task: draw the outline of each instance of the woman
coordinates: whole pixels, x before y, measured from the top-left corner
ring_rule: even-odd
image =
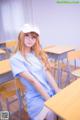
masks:
[[[21,28],[21,30],[18,37],[18,44],[16,49],[16,53],[11,57],[10,61],[12,68],[13,75],[19,78],[25,87],[26,89],[25,93],[25,97],[27,105],[27,109],[30,116],[33,120],[45,120],[43,119],[50,120],[54,120],[56,119],[56,115],[54,113],[44,106],[44,102],[47,100],[56,93],[60,90],[57,85],[55,81],[50,72],[51,70],[48,60],[47,55],[43,52],[41,48],[39,39],[40,33],[38,28],[32,25],[26,24]]]

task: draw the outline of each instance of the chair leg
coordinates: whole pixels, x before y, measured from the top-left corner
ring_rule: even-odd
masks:
[[[20,120],[22,120],[22,115],[23,105],[21,93],[20,92],[18,88],[16,91],[16,93],[18,98],[19,108],[19,114]]]
[[[22,104],[22,100],[21,95],[19,90],[17,88],[16,93],[18,99],[19,109],[19,120],[22,120],[22,106],[23,108]],[[11,103],[8,99],[7,97],[6,99],[6,103],[7,111],[10,111],[10,105]],[[14,114],[15,113],[10,113],[10,115]],[[12,102],[13,102],[13,101],[12,100]],[[1,105],[0,104],[0,106],[1,106]],[[14,115],[14,117],[15,117],[15,116]]]
[[[7,110],[10,111],[9,102],[7,98],[6,100]]]

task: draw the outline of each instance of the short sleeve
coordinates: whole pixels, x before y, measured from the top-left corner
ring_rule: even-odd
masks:
[[[27,71],[27,69],[25,65],[24,66],[24,61],[18,60],[20,59],[12,58],[11,57],[10,62],[11,66],[13,75],[14,75],[14,77],[18,75],[19,75],[19,73],[26,71]]]

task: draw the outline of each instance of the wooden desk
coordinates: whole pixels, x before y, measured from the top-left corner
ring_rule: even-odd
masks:
[[[8,59],[6,60],[4,60],[0,61],[0,84],[1,84],[10,80],[14,78],[13,77],[11,70],[10,64]]]
[[[80,77],[80,69],[76,69],[78,70],[74,70],[72,73],[72,75],[77,76],[75,77]]]
[[[1,75],[10,71],[11,71],[11,69],[10,64],[8,59],[6,60],[4,60],[0,61],[0,75]]]
[[[65,47],[61,46],[56,46],[55,44],[55,46],[44,49],[45,52],[50,53],[56,54],[60,54],[71,51],[72,50],[73,50],[75,49],[70,47],[64,46]]]
[[[66,120],[80,120],[80,78],[78,78],[78,79],[69,85],[57,94],[45,102],[45,105],[60,116]]]
[[[55,45],[48,44],[50,45],[46,45],[46,47],[42,50],[46,50],[46,49],[55,47]]]
[[[48,55],[51,59],[53,59],[58,62],[58,68],[57,72],[58,78],[57,79],[58,81],[57,82],[59,87],[61,87],[62,83],[61,82],[62,72],[61,74],[61,69],[60,65],[63,60],[63,59],[67,58],[67,53],[73,50],[74,50],[74,48],[65,46],[64,47],[62,46],[55,46],[51,47],[48,48],[44,49],[43,49]]]

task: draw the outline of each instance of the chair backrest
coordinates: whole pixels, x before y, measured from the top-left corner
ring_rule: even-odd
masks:
[[[5,83],[0,85],[0,93],[2,96],[3,101],[2,102],[4,101],[7,102],[7,100],[11,98],[16,98],[13,96],[17,95],[18,101],[20,105],[19,108],[21,109],[22,106],[23,108],[22,96],[24,96],[24,94],[25,88],[19,80],[20,79],[16,79],[14,78],[13,80],[6,82]],[[8,111],[10,108],[8,103],[6,104],[7,106]],[[14,102],[14,101],[13,99],[11,103],[10,101],[10,104]]]
[[[6,54],[7,58],[11,58],[10,57],[14,52],[15,49],[17,45],[17,40],[13,40],[9,41],[5,41],[7,42],[4,44],[6,44],[4,48],[4,49],[6,52]]]
[[[16,78],[15,81],[16,86],[20,91],[20,93],[21,91],[23,94],[26,89],[24,85],[22,84],[18,78]]]
[[[78,51],[73,51],[69,52],[67,56],[69,62],[70,61],[77,59],[80,59],[80,50]]]
[[[5,41],[1,42],[0,40],[0,48],[4,48],[6,46],[6,42]]]
[[[10,116],[11,118],[10,119],[13,117],[16,118],[16,120],[18,120],[19,117],[19,120],[23,120],[21,119],[22,117],[22,111],[26,112],[24,111],[24,107],[25,107],[23,102],[24,94],[24,90],[25,88],[24,87],[19,80],[20,79],[15,79],[14,77],[14,79],[10,81],[0,85],[0,94],[2,97],[2,102],[1,100],[0,105],[1,109],[0,107],[1,112],[3,110],[11,111],[10,114],[11,112]],[[14,104],[13,104],[16,100],[17,102],[17,106],[15,103],[16,106],[14,107],[13,106]],[[17,113],[17,111],[19,115],[17,116],[15,116],[16,114],[14,113]],[[28,113],[27,116],[29,119]],[[13,116],[11,116],[13,115],[11,114],[15,115]],[[11,109],[12,107],[12,111]],[[16,107],[16,110],[15,108]],[[14,111],[16,112],[13,112]]]
[[[75,67],[77,67],[77,61],[80,61],[80,50],[76,50],[78,51],[72,51],[68,53],[67,57],[68,63],[73,62],[74,62]]]
[[[6,41],[6,48],[10,48],[15,47],[17,43],[16,40],[12,40],[10,41]]]
[[[24,92],[25,91],[25,87],[24,86],[20,81],[21,80],[14,78],[16,79],[14,79],[10,81],[0,85],[0,89],[3,88],[4,88],[8,91],[9,89],[13,90],[11,89],[19,89],[21,91],[19,92]],[[5,90],[5,92],[6,92],[6,91]],[[9,92],[10,92],[10,91],[9,90]]]

